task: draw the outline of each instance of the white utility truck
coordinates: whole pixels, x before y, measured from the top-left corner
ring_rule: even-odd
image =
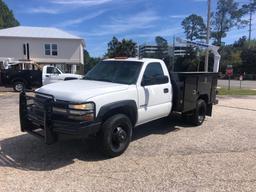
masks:
[[[3,86],[8,87],[13,87],[14,91],[15,91],[19,92],[25,89],[29,89],[33,87],[40,87],[47,84],[54,83],[61,81],[75,79],[80,79],[83,77],[80,75],[68,73],[64,73],[58,68],[53,66],[47,65],[42,67],[36,63],[31,61],[16,61],[9,59],[7,60],[2,60],[2,64],[0,67],[0,81]]]
[[[107,59],[102,61],[86,74],[84,79],[80,80],[67,81],[54,84],[50,84],[37,89],[34,96],[28,96],[24,91],[20,95],[20,115],[21,131],[25,131],[43,139],[48,145],[56,142],[61,134],[65,134],[82,137],[90,135],[96,135],[100,138],[103,151],[107,156],[114,157],[120,155],[126,150],[132,138],[133,127],[161,118],[169,116],[171,112],[178,112],[185,116],[189,117],[193,125],[201,125],[204,121],[206,116],[212,116],[212,107],[216,102],[216,92],[218,72],[218,65],[213,68],[217,71],[211,72],[189,72],[175,73],[169,72],[164,62],[158,59],[118,58],[113,59]],[[215,65],[220,63],[216,60]]]

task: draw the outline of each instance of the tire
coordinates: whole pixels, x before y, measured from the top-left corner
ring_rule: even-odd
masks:
[[[191,123],[196,126],[201,126],[199,125],[203,124],[204,121],[206,116],[206,104],[204,100],[200,99],[197,102],[196,108],[191,118]]]
[[[132,125],[130,119],[125,115],[121,114],[117,114],[109,118],[103,123],[102,128],[101,137],[101,141],[103,146],[102,150],[103,154],[104,154],[109,157],[116,157],[122,154],[127,148],[128,147],[132,137]]]
[[[21,91],[25,90],[25,84],[24,83],[20,81],[17,81],[13,83],[13,90],[16,92],[23,92]]]

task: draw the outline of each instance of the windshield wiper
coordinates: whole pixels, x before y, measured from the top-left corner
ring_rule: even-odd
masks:
[[[85,80],[89,80],[98,81],[113,82],[113,81],[107,79],[101,78],[94,78],[88,77],[84,77]]]
[[[106,79],[102,78],[98,78],[94,80],[97,81],[102,81],[109,82],[113,82],[113,81]]]
[[[95,80],[93,78],[87,77],[86,76],[82,79],[89,80]]]

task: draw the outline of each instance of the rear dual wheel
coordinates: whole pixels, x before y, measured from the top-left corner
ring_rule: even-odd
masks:
[[[206,104],[204,100],[200,99],[197,101],[197,105],[196,108],[192,117],[192,122],[195,126],[199,126],[200,125],[204,122],[206,115]]]
[[[193,114],[183,114],[184,119],[188,121],[191,124],[195,126],[200,126],[204,121],[206,117],[206,110],[207,110],[205,101],[201,99],[200,99],[197,101],[196,108],[192,113]]]

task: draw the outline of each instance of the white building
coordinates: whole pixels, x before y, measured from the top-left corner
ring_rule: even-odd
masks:
[[[84,47],[84,40],[81,38],[55,28],[37,27],[33,27],[17,26],[19,27],[14,27],[0,30],[0,58],[11,58],[15,60],[30,60],[42,65],[54,65],[59,67],[64,71],[75,73],[79,72],[82,69],[78,69],[84,64],[84,57],[83,53]]]
[[[177,43],[174,47],[169,45],[167,49],[162,51],[172,56],[174,53],[174,56],[185,56],[186,54],[186,50],[187,46],[182,44]],[[154,54],[159,50],[159,46],[155,45],[152,45],[144,44],[139,46],[139,56],[143,57],[152,54]]]

